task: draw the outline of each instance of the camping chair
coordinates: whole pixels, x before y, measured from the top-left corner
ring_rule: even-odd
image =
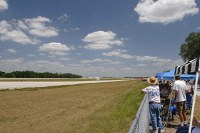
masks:
[[[192,103],[191,104],[192,99],[192,95],[188,92],[186,94],[186,109],[189,110],[189,115],[191,113]]]
[[[179,127],[176,132],[177,133],[188,133],[189,131],[189,127],[187,126],[182,126],[184,127]],[[192,127],[191,129],[191,133],[200,133],[200,128],[198,127]]]
[[[172,97],[171,104],[170,106],[170,101],[169,97],[164,97],[161,103],[162,103],[161,113],[161,117],[163,121],[166,121],[168,116],[168,120],[174,120],[174,115],[176,115],[176,108],[175,103],[173,98]],[[169,110],[169,115],[168,113]]]
[[[174,98],[172,98],[171,103],[171,105],[169,109],[169,118],[171,118],[171,120],[174,120],[174,116],[173,118],[174,114],[176,116],[177,115],[176,110],[175,102]],[[170,115],[171,115],[171,116],[170,117]]]

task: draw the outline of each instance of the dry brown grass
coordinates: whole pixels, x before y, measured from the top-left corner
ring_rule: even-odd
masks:
[[[199,121],[200,119],[200,96],[198,96],[197,95],[195,104],[194,117],[196,117]]]
[[[0,131],[5,133],[9,133],[13,132],[18,133],[37,132],[62,132],[73,133],[77,132],[80,133],[113,132],[127,132],[130,126],[132,119],[136,112],[138,108],[143,97],[139,93],[141,88],[142,88],[146,85],[139,81],[125,81],[121,82],[105,83],[97,84],[77,85],[73,86],[53,87],[45,89],[41,89],[33,90],[35,89],[26,90],[0,91]]]

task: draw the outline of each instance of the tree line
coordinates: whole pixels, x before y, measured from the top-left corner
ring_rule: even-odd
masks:
[[[183,60],[184,61],[186,62],[196,58],[199,57],[200,57],[200,33],[199,31],[197,32],[193,32],[189,34],[186,38],[184,43],[182,44],[180,48],[180,52],[179,54]]]
[[[82,76],[74,74],[68,73],[58,73],[42,72],[26,71],[15,71],[8,73],[1,71],[0,72],[0,78],[81,78]]]

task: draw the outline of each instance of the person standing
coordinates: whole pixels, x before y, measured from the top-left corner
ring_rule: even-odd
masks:
[[[187,124],[186,117],[186,87],[187,87],[185,82],[181,80],[180,81],[180,77],[181,76],[177,75],[175,77],[174,87],[173,85],[173,90],[175,94],[174,99],[175,99],[177,111],[180,119],[181,125],[182,126],[186,125]]]
[[[148,94],[149,108],[149,109],[151,120],[153,131],[153,133],[164,132],[163,127],[162,121],[160,115],[160,111],[161,107],[160,102],[160,93],[158,84],[158,80],[154,77],[149,77],[147,80],[147,81],[150,85],[142,90],[142,92],[146,92]]]

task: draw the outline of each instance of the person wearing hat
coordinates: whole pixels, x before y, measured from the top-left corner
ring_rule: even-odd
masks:
[[[144,92],[148,94],[149,108],[149,109],[151,120],[153,131],[153,133],[164,132],[163,127],[162,121],[160,115],[160,111],[161,107],[160,102],[160,93],[158,84],[158,80],[154,77],[149,77],[147,80],[147,81],[150,85],[142,90],[142,92]]]

